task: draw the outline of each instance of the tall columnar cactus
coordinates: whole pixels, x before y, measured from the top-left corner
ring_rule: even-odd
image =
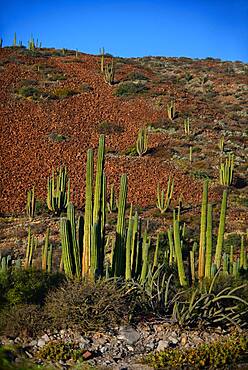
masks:
[[[136,271],[136,261],[138,260],[139,244],[138,227],[139,229],[139,219],[137,211],[136,210],[133,220],[132,238],[131,243],[131,260],[132,272],[132,276],[135,277]]]
[[[207,179],[204,183],[203,188],[203,193],[201,211],[201,217],[200,238],[199,251],[198,272],[198,280],[202,280],[204,276],[205,258],[204,259],[205,255],[206,235],[207,217],[208,193],[208,182]]]
[[[70,181],[68,177],[66,167],[60,167],[59,172],[58,170],[57,176],[52,170],[52,176],[48,177],[47,184],[47,205],[50,211],[59,216],[61,212],[66,210],[68,204],[70,200]]]
[[[28,230],[28,236],[26,248],[26,255],[24,263],[24,268],[27,269],[31,267],[32,265],[33,257],[33,253],[35,249],[36,249],[38,244],[38,240],[31,234],[31,229],[29,225]]]
[[[143,284],[144,284],[147,276],[149,264],[148,257],[149,250],[151,242],[151,238],[147,236],[147,229],[146,229],[143,236],[142,249],[142,268],[140,278],[140,283]]]
[[[82,265],[82,272],[83,276],[89,276],[90,262],[91,239],[91,232],[93,216],[93,204],[92,206],[93,198],[93,152],[90,148],[87,152],[86,178],[86,186],[85,205],[85,209],[84,232],[83,246]]]
[[[218,146],[221,152],[223,153],[224,151],[224,136],[221,136],[220,140],[219,138]]]
[[[171,227],[167,230],[168,241],[169,245],[169,264],[171,267],[175,258],[175,252],[173,240],[173,231]]]
[[[176,220],[174,223],[173,227],[174,231],[174,240],[176,259],[177,263],[178,273],[180,284],[182,286],[186,286],[187,284],[187,282],[184,267],[182,255],[182,250],[181,246],[180,237],[179,222]]]
[[[75,268],[75,273],[77,277],[80,277],[81,273],[81,261],[82,245],[80,245],[79,240],[77,237],[77,228],[75,216],[75,209],[72,203],[70,202],[67,207],[67,219],[69,220],[70,224],[69,236],[71,245]],[[83,230],[79,228],[79,233],[82,234]],[[79,218],[81,217],[83,216],[79,216]],[[80,221],[78,221],[79,223],[80,225]]]
[[[245,271],[247,268],[247,257],[245,245],[244,240],[245,240],[244,235],[241,235],[241,239],[240,256],[240,268],[243,268]]]
[[[156,204],[158,209],[160,210],[161,214],[164,214],[169,207],[171,201],[174,188],[174,179],[171,180],[170,176],[167,185],[167,191],[165,196],[165,190],[160,191],[160,188],[158,183],[157,192],[157,202]]]
[[[3,44],[3,38],[1,36],[0,41],[0,48],[2,48]]]
[[[170,101],[167,105],[167,111],[168,117],[172,122],[173,120],[176,116],[176,110],[175,103],[174,101]]]
[[[145,128],[141,128],[139,131],[138,136],[136,143],[136,149],[139,156],[140,156],[144,155],[147,151],[148,147],[148,132],[146,126]]]
[[[131,280],[132,274],[131,254],[132,252],[132,242],[133,224],[132,209],[132,205],[131,205],[129,217],[129,221],[128,226],[126,241],[126,260],[125,277],[126,281]]]
[[[48,263],[47,264],[48,254],[49,244],[50,230],[48,227],[46,233],[45,237],[45,241],[44,244],[42,248],[42,269],[43,271],[47,271],[47,267]]]
[[[17,45],[17,39],[16,32],[14,33],[13,46],[16,47]]]
[[[209,278],[211,277],[211,273],[212,255],[212,204],[208,204],[207,213],[207,221],[206,240],[206,245],[205,264],[205,278]]]
[[[71,236],[70,227],[70,221],[66,218],[61,218],[60,221],[60,233],[62,249],[62,258],[64,271],[66,275],[70,278],[72,278],[74,274],[75,268],[73,264],[73,252],[72,245],[70,237]]]
[[[104,78],[105,82],[109,84],[109,85],[113,85],[114,84],[115,74],[115,66],[114,59],[112,59],[112,62],[105,65],[104,70]]]
[[[119,195],[118,207],[118,211],[116,231],[116,238],[113,258],[113,262],[112,271],[115,276],[123,276],[125,269],[125,239],[126,235],[125,226],[125,213],[127,194],[127,175],[125,174],[121,176],[120,192]]]
[[[215,259],[214,263],[216,264],[218,270],[220,268],[221,262],[221,258],[223,246],[224,234],[225,228],[225,224],[227,205],[227,197],[228,193],[226,188],[223,192],[223,194],[221,208],[220,218],[218,232],[217,242],[215,254]]]
[[[100,47],[101,62],[101,73],[104,73],[104,61],[105,51],[103,46],[101,49]]]
[[[230,186],[232,183],[233,179],[234,161],[234,154],[230,154],[230,152],[227,159],[226,157],[225,163],[221,163],[220,166],[219,174],[220,176],[220,184],[226,186]]]
[[[30,220],[32,220],[34,218],[35,210],[35,188],[33,187],[31,191],[30,189],[27,193],[26,211],[26,213]]]

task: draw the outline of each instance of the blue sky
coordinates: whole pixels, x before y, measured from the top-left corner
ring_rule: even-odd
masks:
[[[225,60],[239,60],[248,62],[248,1],[242,0],[153,0],[122,0],[118,1],[104,0],[91,1],[87,0],[59,0],[55,1],[39,0],[8,1],[2,0],[0,18],[0,35],[3,39],[4,45],[11,45],[16,30],[18,40],[21,40],[25,45],[31,34],[40,40],[44,46],[49,47],[76,49],[85,52],[95,54],[99,52],[99,48],[104,46],[106,51],[116,56],[141,56],[150,55],[173,56],[185,56],[195,58],[215,57]]]

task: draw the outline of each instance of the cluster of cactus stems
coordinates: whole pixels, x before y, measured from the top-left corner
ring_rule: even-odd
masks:
[[[146,126],[145,128],[141,128],[139,131],[138,136],[136,143],[136,149],[139,156],[140,156],[144,155],[147,151],[148,147],[148,134]]]
[[[232,183],[233,179],[234,161],[234,154],[229,153],[228,158],[226,158],[225,163],[221,163],[220,166],[219,174],[220,180],[220,184],[226,186],[230,186]]]
[[[170,101],[167,105],[167,113],[168,117],[172,122],[173,120],[176,116],[176,108],[175,103],[174,101]]]
[[[30,220],[32,220],[34,218],[35,210],[35,188],[33,187],[32,189],[27,192],[26,212],[26,213]]]
[[[172,198],[174,187],[174,179],[171,180],[170,176],[167,185],[167,190],[166,195],[164,190],[161,191],[158,183],[157,192],[157,201],[156,205],[159,210],[160,210],[161,214],[164,214],[169,207]]]
[[[223,192],[215,256],[213,251],[212,204],[208,202],[208,181],[204,182],[202,199],[200,237],[199,250],[196,242],[188,253],[184,247],[186,231],[185,224],[180,221],[181,206],[180,201],[177,210],[173,210],[173,224],[167,231],[167,246],[161,259],[161,234],[157,234],[153,259],[151,258],[152,240],[148,233],[147,226],[142,233],[142,226],[141,220],[131,204],[127,226],[125,217],[127,205],[128,182],[126,173],[121,176],[119,195],[116,231],[111,243],[109,238],[105,238],[105,231],[107,204],[106,197],[106,177],[104,173],[104,163],[105,143],[104,136],[100,135],[95,178],[94,180],[93,151],[89,149],[87,154],[85,208],[84,217],[80,215],[76,221],[74,205],[69,202],[67,206],[67,216],[60,219],[60,232],[62,251],[60,270],[63,270],[68,278],[85,277],[92,279],[103,276],[118,278],[123,277],[126,281],[135,280],[142,284],[146,284],[147,280],[163,267],[175,265],[177,267],[179,282],[182,287],[198,281],[201,283],[205,279],[213,278],[218,269],[222,268],[223,273],[237,276],[240,269],[247,269],[247,255],[244,243],[244,236],[241,237],[240,257],[235,260],[232,246],[229,254],[222,252],[223,248],[227,202],[227,188]],[[52,271],[52,247],[48,240],[50,232],[48,228],[42,250],[42,271]],[[32,236],[29,228],[25,263],[23,267],[28,268],[32,266],[33,254],[37,246],[37,240]],[[168,199],[172,197],[173,187],[173,180],[168,181]],[[111,253],[109,253],[109,244],[111,244]],[[185,271],[190,271],[189,276]]]
[[[111,63],[109,63],[104,66],[104,78],[105,82],[109,84],[109,85],[113,85],[115,80],[115,66],[114,59],[112,59]]]
[[[52,176],[48,178],[47,183],[47,203],[48,209],[54,213],[54,214],[59,215],[63,211],[65,211],[68,204],[70,200],[70,181],[68,178],[67,171],[66,167],[61,167],[56,175],[53,169]]]
[[[220,140],[219,141],[218,146],[221,152],[223,153],[224,151],[224,136],[221,136]]]
[[[190,119],[188,116],[185,120],[184,118],[184,130],[185,134],[189,136],[190,134],[190,130],[191,132],[190,127]]]

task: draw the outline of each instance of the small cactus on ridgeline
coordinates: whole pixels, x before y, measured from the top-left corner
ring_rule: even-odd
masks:
[[[171,201],[174,188],[174,179],[171,180],[170,176],[167,185],[167,190],[166,195],[164,190],[160,191],[160,188],[158,183],[157,192],[157,201],[156,205],[159,210],[160,210],[161,214],[164,214],[169,207]]]
[[[17,39],[16,32],[14,33],[13,46],[16,47],[17,45]]]
[[[3,44],[3,38],[1,36],[0,41],[0,48],[2,48]]]
[[[104,73],[104,59],[105,51],[103,46],[101,49],[100,47],[101,62],[101,73]]]
[[[225,163],[221,163],[220,165],[219,174],[220,180],[220,184],[226,186],[230,186],[232,183],[233,179],[234,161],[234,154],[230,154],[230,152],[227,159],[226,157]]]
[[[147,128],[142,128],[139,130],[138,137],[136,143],[136,149],[139,156],[141,156],[147,152],[148,144],[148,135]]]
[[[173,120],[176,116],[176,110],[175,103],[174,101],[170,101],[167,105],[167,111],[168,117],[172,122]]]

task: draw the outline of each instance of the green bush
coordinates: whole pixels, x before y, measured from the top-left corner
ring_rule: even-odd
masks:
[[[114,93],[114,95],[118,96],[119,97],[126,97],[146,92],[149,89],[144,84],[140,83],[135,83],[127,81],[119,84]]]
[[[122,133],[124,131],[123,127],[122,127],[118,124],[117,124],[113,122],[103,121],[98,124],[97,130],[99,134],[105,134],[105,135],[109,134],[118,133]]]
[[[141,80],[148,81],[149,80],[148,77],[147,77],[143,74],[141,72],[135,71],[134,72],[130,72],[127,76],[126,80],[137,81],[137,80]]]
[[[241,359],[243,355],[247,356],[248,346],[248,338],[244,336],[235,335],[224,341],[216,341],[210,344],[204,344],[195,348],[185,349],[180,348],[174,349],[170,348],[162,352],[148,355],[145,361],[156,369],[163,369],[170,366],[174,369],[190,368],[195,369],[207,369],[205,368],[216,369],[227,368],[228,365],[236,364]]]
[[[57,88],[59,89],[55,89],[53,93],[55,97],[61,99],[65,98],[70,97],[77,94],[77,92],[68,88]]]
[[[0,274],[0,307],[6,305],[11,306],[19,304],[43,304],[45,297],[49,290],[59,286],[64,280],[64,276],[60,273],[56,273],[48,274],[48,273],[36,270],[25,270],[21,269],[19,270],[9,270]]]
[[[81,356],[82,358],[83,351],[78,348],[76,348],[75,344],[71,343],[66,343],[60,340],[56,341],[53,341],[48,343],[39,350],[39,352],[35,355],[40,359],[42,359],[50,361],[67,361],[71,359],[75,361],[77,361]]]

